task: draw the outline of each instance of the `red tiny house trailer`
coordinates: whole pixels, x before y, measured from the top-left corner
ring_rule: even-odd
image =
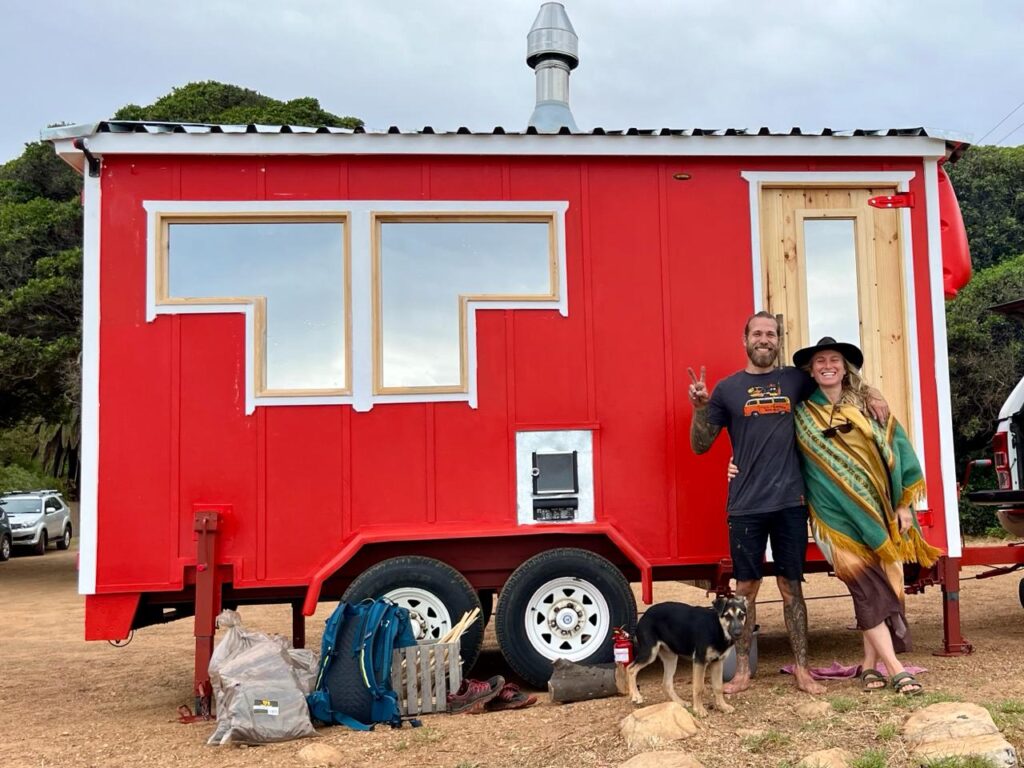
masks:
[[[213,603],[289,602],[312,614],[318,599],[338,598],[360,574],[393,557],[430,557],[452,567],[477,591],[498,590],[522,563],[559,547],[572,547],[598,555],[649,592],[652,579],[729,576],[724,470],[727,440],[703,457],[690,451],[686,367],[705,364],[712,383],[743,365],[742,323],[756,308],[776,309],[766,288],[774,278],[765,193],[775,189],[786,206],[800,194],[842,221],[860,221],[868,194],[912,192],[915,207],[884,213],[899,242],[901,353],[906,359],[904,407],[930,483],[924,533],[955,560],[960,553],[949,425],[938,201],[938,165],[953,147],[923,131],[854,135],[704,135],[694,132],[616,134],[244,133],[177,128],[151,135],[143,124],[107,123],[87,135],[85,149],[102,163],[87,185],[85,445],[94,450],[84,469],[81,591],[87,595],[86,638],[121,639],[133,627],[190,614],[205,580]],[[349,300],[334,338],[344,338],[339,386],[326,395],[260,393],[273,353],[256,349],[269,331],[251,300],[214,293],[173,302],[167,227],[242,226],[259,222],[338,225]],[[549,227],[551,287],[464,300],[458,356],[463,387],[377,386],[399,353],[387,348],[389,224],[528,224]],[[537,523],[525,460],[540,440],[572,458],[579,475],[573,497],[572,518]],[[86,159],[70,138],[54,137],[58,152],[87,172]],[[882,253],[880,219],[865,219],[872,252]],[[277,279],[300,275],[312,292],[318,280],[285,264]],[[216,531],[196,531],[197,519],[216,511]],[[213,537],[210,567],[196,558]],[[611,630],[594,645],[610,652]],[[817,198],[845,194],[843,205]]]

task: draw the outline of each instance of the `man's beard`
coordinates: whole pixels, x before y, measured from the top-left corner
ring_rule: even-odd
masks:
[[[759,349],[748,343],[747,348],[748,359],[757,367],[762,368],[767,368],[772,367],[776,360],[778,355],[778,348],[774,347],[770,349]]]

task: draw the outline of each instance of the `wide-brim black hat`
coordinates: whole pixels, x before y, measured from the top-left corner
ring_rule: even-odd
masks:
[[[816,345],[803,348],[793,354],[793,364],[799,368],[804,368],[818,351],[833,350],[839,352],[852,365],[858,369],[862,368],[864,357],[860,349],[853,344],[838,342],[833,338],[827,336],[821,338]]]

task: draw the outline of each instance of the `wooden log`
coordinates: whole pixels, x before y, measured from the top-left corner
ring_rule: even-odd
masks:
[[[626,678],[623,666],[614,662],[590,665],[577,664],[563,659],[559,659],[553,662],[553,673],[547,684],[552,702],[563,703],[609,697],[626,693]]]

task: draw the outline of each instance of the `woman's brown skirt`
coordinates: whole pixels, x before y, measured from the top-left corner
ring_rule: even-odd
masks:
[[[895,651],[898,653],[911,650],[911,639],[905,616],[902,563],[884,563],[873,554],[866,560],[850,552],[834,548],[831,552],[833,565],[837,576],[846,584],[852,596],[858,629],[863,630],[870,629],[884,622],[890,630]]]

